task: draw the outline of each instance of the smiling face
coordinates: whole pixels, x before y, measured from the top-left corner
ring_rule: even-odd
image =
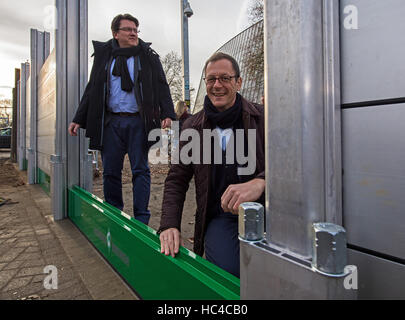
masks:
[[[134,22],[129,20],[124,19],[120,21],[120,28],[118,29],[125,29],[123,30],[119,30],[113,33],[114,38],[118,41],[120,47],[122,48],[126,48],[136,46],[139,44],[138,33],[134,31],[137,30],[136,24]]]
[[[218,79],[212,84],[206,82],[206,86],[207,92],[208,97],[214,106],[221,112],[226,110],[233,106],[235,102],[237,92],[241,89],[242,80],[240,77],[235,79],[235,70],[233,69],[231,61],[224,59],[220,59],[220,60],[209,62],[206,68],[205,75],[206,79],[215,78],[228,77],[232,77],[229,82],[221,81]]]

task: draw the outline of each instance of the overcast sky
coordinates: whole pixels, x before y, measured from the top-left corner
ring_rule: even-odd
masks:
[[[120,13],[129,13],[137,17],[140,22],[140,38],[148,42],[152,42],[152,48],[162,56],[173,50],[181,56],[180,0],[88,0],[89,8],[89,40],[105,41],[111,38],[110,24],[114,16]],[[191,86],[198,89],[202,69],[206,59],[222,45],[249,26],[247,18],[247,9],[252,0],[189,0],[194,15],[189,19],[190,59],[190,78]],[[1,0],[0,8],[0,95],[11,97],[11,89],[14,85],[14,68],[20,68],[21,63],[30,59],[30,28],[53,32],[49,27],[49,6],[54,6],[55,0]],[[89,48],[89,54],[92,54],[92,48]]]

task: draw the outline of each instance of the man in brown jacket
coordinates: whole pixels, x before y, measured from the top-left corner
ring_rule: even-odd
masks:
[[[238,207],[241,203],[253,201],[264,202],[265,180],[264,129],[264,111],[262,106],[248,102],[239,93],[242,82],[238,65],[234,58],[224,53],[216,53],[207,61],[204,69],[207,94],[204,104],[204,109],[186,121],[183,126],[183,133],[191,129],[201,138],[196,141],[192,140],[189,144],[198,143],[199,161],[186,161],[182,148],[187,145],[187,141],[180,141],[180,160],[178,164],[173,164],[166,179],[162,208],[161,224],[159,229],[162,253],[174,256],[178,253],[181,242],[180,230],[183,207],[190,180],[195,177],[197,207],[194,242],[194,252],[201,256],[205,253],[207,260],[239,277]],[[252,171],[241,163],[240,148],[243,155],[253,150],[253,154],[247,158],[255,163]],[[204,150],[207,146],[202,137],[212,130],[218,136],[213,145],[209,144],[210,150]],[[211,155],[211,161],[206,161],[206,155],[211,153],[217,144],[221,149],[219,153],[222,161],[218,162],[218,157]],[[235,161],[228,161],[228,150],[231,155]],[[195,144],[191,150],[195,151]]]

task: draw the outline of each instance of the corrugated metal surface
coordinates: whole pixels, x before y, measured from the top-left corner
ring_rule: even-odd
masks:
[[[50,155],[55,154],[55,135],[56,113],[56,69],[55,50],[53,50],[43,66],[39,74],[38,87],[38,163],[38,167],[47,174],[50,175]]]

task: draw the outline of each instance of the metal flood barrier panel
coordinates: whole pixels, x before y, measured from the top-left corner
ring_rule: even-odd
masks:
[[[88,239],[142,299],[151,299],[158,300],[169,299],[240,300],[240,283],[239,279],[183,247],[175,258],[165,256],[160,251],[160,242],[156,231],[152,229],[79,187],[76,186],[69,190],[69,217]]]
[[[401,0],[265,0],[265,46],[266,150],[266,242],[255,244],[241,243],[241,298],[276,299],[405,299],[405,62],[405,43],[402,38],[405,31],[405,1]],[[337,233],[329,233],[328,237],[318,237],[315,225],[321,222],[345,227],[346,237],[339,253]],[[322,272],[318,258],[323,256],[330,263],[352,265],[343,271]],[[353,286],[337,282],[338,278],[353,281]],[[351,270],[351,276],[347,278],[347,269]]]
[[[342,124],[343,208],[343,225],[347,231],[349,249],[349,263],[357,265],[359,272],[359,298],[405,298],[405,124],[405,43],[402,38],[405,31],[405,2],[401,0],[370,1],[366,0],[341,0],[341,12],[350,6],[356,9],[358,17],[358,28],[354,30],[345,28],[344,20],[346,15],[341,16]]]
[[[55,136],[56,132],[55,128],[56,122],[56,60],[55,51],[54,49],[40,70],[38,82],[38,102],[37,135],[38,177],[38,183],[42,185],[45,191],[50,192],[50,178],[51,174],[50,159],[51,155],[55,153]]]

